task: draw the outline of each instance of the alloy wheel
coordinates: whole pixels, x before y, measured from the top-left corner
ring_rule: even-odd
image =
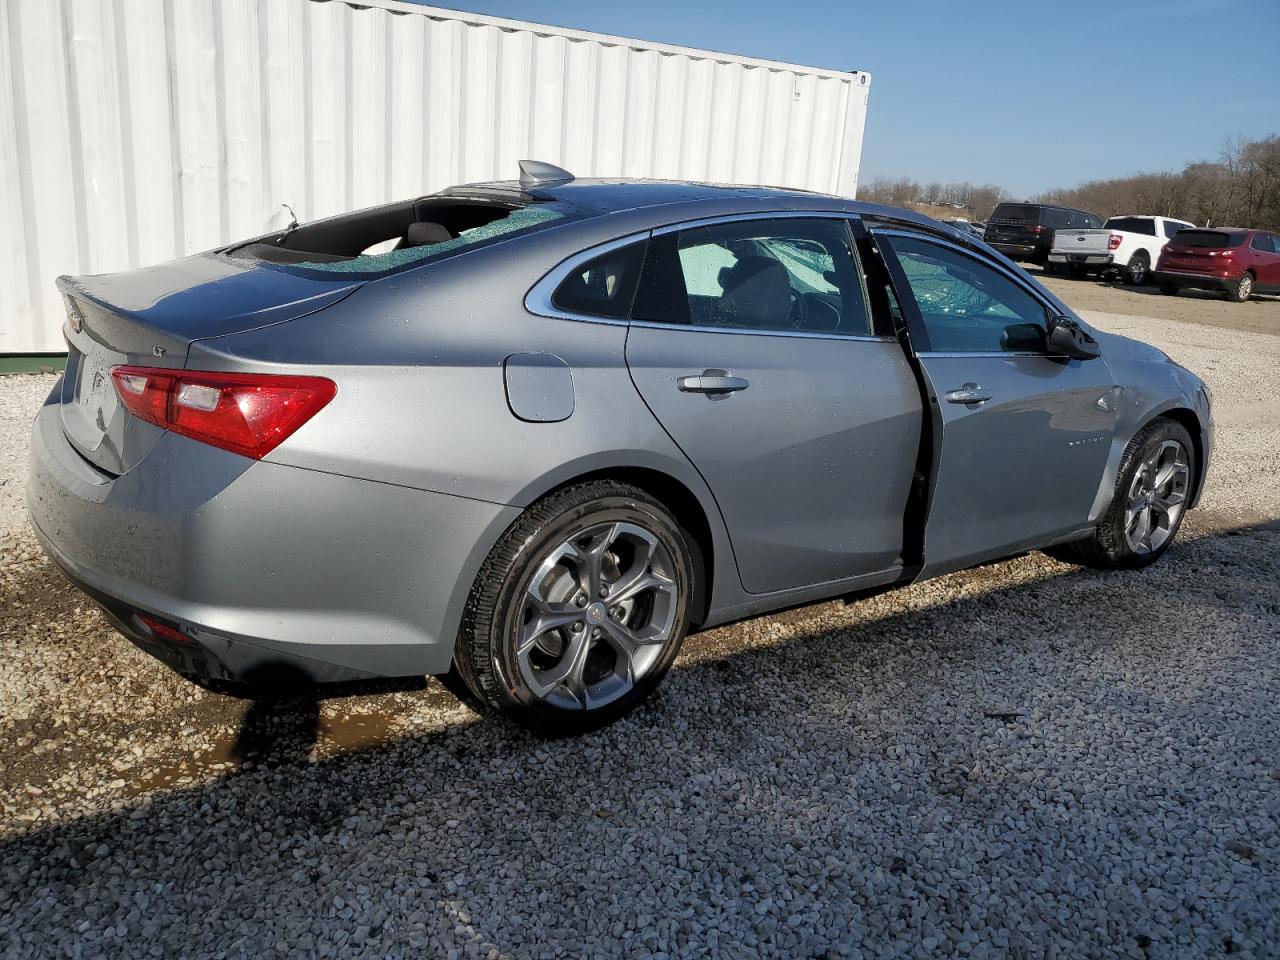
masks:
[[[1125,538],[1130,549],[1137,555],[1146,555],[1161,549],[1176,530],[1185,508],[1190,475],[1188,454],[1182,443],[1175,440],[1165,440],[1152,450],[1143,460],[1133,478],[1126,502],[1125,515]]]
[[[574,533],[544,554],[524,591],[516,631],[514,659],[522,683],[535,699],[563,709],[586,710],[600,708],[624,695],[657,664],[673,634],[679,607],[674,561],[670,551],[654,533],[635,523],[618,521],[595,524]]]

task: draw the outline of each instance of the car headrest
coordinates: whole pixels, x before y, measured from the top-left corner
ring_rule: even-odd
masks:
[[[439,243],[452,239],[452,234],[440,223],[423,221],[425,222],[415,222],[409,225],[406,232],[406,243],[409,247]]]

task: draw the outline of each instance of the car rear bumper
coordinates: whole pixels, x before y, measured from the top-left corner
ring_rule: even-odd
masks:
[[[1186,271],[1158,270],[1154,272],[1155,283],[1160,284],[1202,289],[1225,290],[1229,289],[1237,284],[1239,278]]]
[[[1052,251],[1048,258],[1050,262],[1063,264],[1093,266],[1109,266],[1113,264],[1115,258],[1110,254],[1077,254]]]
[[[488,546],[519,512],[517,508],[243,458],[166,432],[149,456],[128,472],[114,477],[93,467],[70,446],[62,430],[56,400],[51,397],[34,423],[27,501],[34,530],[50,557],[105,610],[124,635],[178,670],[219,679],[248,679],[281,666],[316,681],[442,673],[449,668],[463,605]],[[172,627],[167,640],[148,627],[144,615]]]

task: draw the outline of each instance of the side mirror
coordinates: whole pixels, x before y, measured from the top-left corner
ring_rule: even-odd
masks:
[[[1047,350],[1050,355],[1064,356],[1071,359],[1086,360],[1100,357],[1100,349],[1096,341],[1074,318],[1064,316],[1055,318],[1050,329],[1047,342]]]
[[[1046,338],[1044,329],[1041,325],[1032,323],[1020,323],[1006,326],[1002,334],[1000,344],[1002,350],[1012,352],[1044,352],[1046,344]]]

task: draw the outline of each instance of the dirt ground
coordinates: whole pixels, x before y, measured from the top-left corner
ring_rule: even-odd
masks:
[[[1232,303],[1220,292],[1185,290],[1175,296],[1165,296],[1154,286],[1130,287],[1117,282],[1098,279],[1075,280],[1046,274],[1042,269],[1025,263],[1024,268],[1074,309],[1151,317],[1256,333],[1280,335],[1280,297],[1258,296],[1244,303]]]

